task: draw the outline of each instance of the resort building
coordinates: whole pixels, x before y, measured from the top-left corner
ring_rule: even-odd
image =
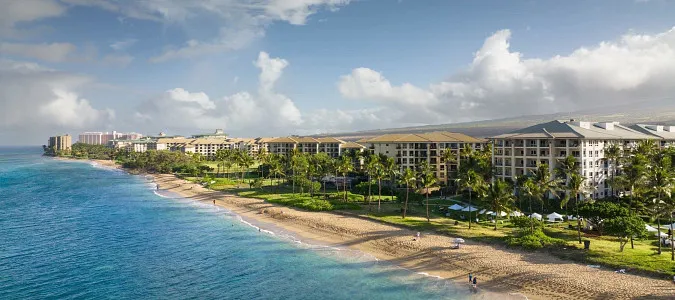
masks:
[[[270,152],[269,141],[276,139],[275,137],[259,137],[255,139],[253,144],[252,145],[251,152],[257,155],[258,152],[262,149],[263,149],[268,153]]]
[[[49,138],[47,147],[55,151],[70,151],[71,149],[72,143],[72,139],[70,135],[64,135],[60,136],[54,136]]]
[[[629,127],[639,132],[653,136],[659,138],[659,147],[666,147],[675,146],[675,126],[669,125],[652,125],[640,124],[636,124]]]
[[[535,125],[506,134],[499,135],[489,138],[494,144],[493,155],[493,163],[496,177],[514,181],[520,176],[531,173],[536,169],[538,164],[547,164],[552,175],[559,164],[559,161],[570,155],[576,158],[580,167],[579,172],[584,178],[593,198],[603,198],[612,194],[607,179],[617,172],[617,166],[605,159],[604,149],[611,144],[615,144],[625,148],[634,147],[638,141],[651,139],[662,145],[671,144],[675,140],[671,134],[673,127],[654,127],[650,125],[637,125],[633,127],[624,126],[616,122],[596,122],[555,120],[550,122]]]
[[[214,133],[208,134],[202,134],[194,135],[191,137],[196,139],[200,138],[204,138],[209,139],[214,138],[225,139],[227,138],[227,134],[221,129],[216,129]]]
[[[289,137],[282,137],[273,139],[268,141],[269,152],[279,154],[286,155],[290,154],[293,149],[298,149],[301,153],[315,154],[323,152],[332,157],[339,157],[342,153],[348,149],[354,149],[361,152],[365,147],[356,143],[349,143],[342,140],[330,137],[322,137],[318,138],[308,137],[291,136]]]
[[[123,149],[130,152],[144,152],[148,150],[166,150],[165,145],[161,144],[158,147],[157,139],[149,138],[143,138],[139,139],[127,139],[111,140],[106,144],[110,147],[117,149]]]
[[[109,141],[114,140],[134,140],[139,139],[143,137],[141,134],[133,132],[129,133],[125,133],[113,131],[111,132],[86,132],[79,134],[78,141],[80,143],[95,145],[108,145]]]
[[[430,164],[440,182],[447,184],[449,179],[449,174],[456,172],[458,167],[460,150],[467,145],[475,149],[481,149],[485,146],[487,141],[459,133],[447,132],[428,132],[430,133],[412,134],[387,134],[371,138],[368,138],[357,141],[367,147],[368,151],[374,154],[383,154],[389,157],[395,158],[398,166],[403,170],[407,168],[417,169],[421,162],[426,161]],[[449,149],[456,155],[456,162],[449,164],[449,170],[446,170],[446,163],[442,157],[445,150]]]

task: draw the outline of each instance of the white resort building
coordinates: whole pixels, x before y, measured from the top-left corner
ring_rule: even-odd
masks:
[[[559,161],[570,155],[574,156],[578,161],[580,168],[579,172],[586,180],[586,184],[591,190],[592,198],[603,198],[612,194],[607,180],[612,174],[616,174],[617,167],[605,159],[604,148],[611,144],[617,144],[623,148],[635,146],[638,141],[652,139],[660,145],[672,144],[675,139],[675,127],[669,127],[646,125],[624,126],[616,122],[593,122],[569,120],[555,120],[489,138],[494,143],[493,156],[493,164],[495,168],[495,176],[507,180],[515,181],[517,177],[533,172],[539,164],[547,164],[553,175]]]
[[[326,153],[331,157],[338,157],[348,150],[362,151],[365,147],[357,143],[348,142],[332,137],[319,137],[317,138],[309,137],[290,136],[272,139],[267,142],[269,148],[269,152],[277,154],[286,155],[290,154],[293,149],[297,149],[303,153],[316,154],[321,152]]]
[[[447,184],[449,175],[457,171],[460,151],[466,144],[475,149],[481,149],[488,142],[485,140],[458,133],[440,131],[436,132],[413,134],[387,134],[371,138],[359,140],[358,142],[366,146],[369,151],[374,154],[383,154],[389,157],[395,158],[396,162],[400,169],[411,168],[416,170],[422,161],[428,161],[431,166],[436,172],[436,176],[440,182]],[[445,149],[450,149],[456,156],[456,163],[449,164],[449,170],[446,170],[446,164],[442,157]]]

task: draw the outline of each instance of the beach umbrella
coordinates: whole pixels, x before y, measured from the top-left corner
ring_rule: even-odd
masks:
[[[658,229],[651,226],[647,224],[645,224],[646,230],[649,232],[658,232]]]
[[[537,213],[534,213],[532,214],[528,217],[533,218],[538,220],[542,220],[542,215],[541,215]]]
[[[460,205],[456,204],[453,205],[449,207],[448,208],[452,210],[462,210],[464,207]]]
[[[488,211],[487,214],[491,216],[495,216],[497,215],[496,213],[492,211]],[[507,215],[507,213],[502,211],[502,212],[499,213],[499,216],[503,217]]]
[[[467,212],[473,212],[478,210],[477,208],[470,206],[469,206],[465,208],[460,211]]]

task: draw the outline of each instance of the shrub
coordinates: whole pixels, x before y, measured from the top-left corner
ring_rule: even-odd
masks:
[[[544,248],[564,247],[566,244],[565,240],[550,237],[546,235],[542,230],[536,230],[532,233],[523,234],[517,237],[508,238],[507,242],[509,246],[519,246],[525,249],[534,250]]]
[[[531,234],[537,231],[542,229],[544,224],[542,221],[524,216],[519,217],[512,217],[510,220],[512,224],[516,227],[520,229],[520,231],[527,232]]]

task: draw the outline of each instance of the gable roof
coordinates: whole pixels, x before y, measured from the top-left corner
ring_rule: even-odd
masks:
[[[341,147],[345,149],[362,149],[366,148],[366,147],[360,144],[353,142],[345,142]]]
[[[345,143],[345,142],[339,139],[332,137],[320,137],[316,139],[321,143],[341,143],[339,144]]]
[[[595,139],[651,139],[656,138],[622,125],[617,122],[604,122],[600,123],[594,122],[572,121],[555,120],[549,122],[538,124],[508,133],[491,137],[490,139],[517,138],[544,138],[572,138]]]
[[[642,133],[655,136],[663,139],[670,140],[675,140],[675,126],[666,125],[664,126],[657,125],[641,124],[637,124],[630,126],[630,128]]]
[[[438,131],[436,132],[432,132],[416,134],[387,134],[370,138],[362,139],[356,142],[363,143],[414,143],[418,142],[422,143],[431,142],[455,142],[478,143],[486,142],[484,140],[472,137],[464,134],[444,131]]]

